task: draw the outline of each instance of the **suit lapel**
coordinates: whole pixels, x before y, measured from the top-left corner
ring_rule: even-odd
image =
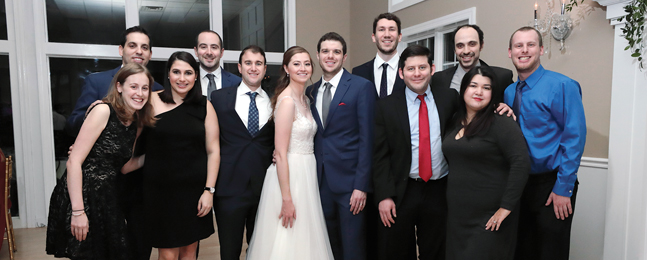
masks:
[[[443,95],[442,89],[438,88],[431,88],[434,100],[437,110],[439,118],[440,124],[441,136],[444,136],[444,132],[446,123],[446,117],[444,116],[447,112],[448,104],[446,103],[450,101],[448,99],[447,97]],[[453,91],[455,91],[452,89],[448,89]]]
[[[370,61],[372,62],[367,63],[367,68],[366,68],[369,72],[370,77],[369,77],[371,82],[375,84],[375,80],[374,69],[375,58],[374,58]],[[379,96],[379,93],[378,94]]]
[[[405,133],[409,133],[405,138],[407,144],[411,144],[410,124],[406,98],[404,93],[404,89],[392,93],[395,99],[393,106],[393,110],[396,115],[399,119],[399,123],[400,127]]]
[[[320,116],[316,106],[316,102],[318,93],[318,89],[321,84],[321,80],[317,81],[317,82],[310,86],[310,91],[312,99],[310,105],[313,118],[317,124],[318,126],[317,131],[319,131],[323,134],[323,128]]]
[[[245,130],[250,137],[251,139],[251,135],[245,126],[245,125],[237,112],[236,113],[235,107],[236,101],[238,97],[237,96],[237,92],[238,86],[234,87],[230,87],[223,90],[227,92],[227,96],[226,100],[227,100],[226,108],[229,113],[231,113],[232,117],[236,123],[240,128]]]
[[[330,105],[329,110],[327,117],[326,127],[328,127],[328,125],[332,120],[329,119],[333,118],[335,112],[341,102],[342,99],[348,90],[350,86],[350,78],[351,80],[350,74],[344,69],[342,76],[338,85],[336,89]]]

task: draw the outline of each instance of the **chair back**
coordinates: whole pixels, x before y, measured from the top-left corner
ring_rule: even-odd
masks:
[[[10,198],[11,192],[11,184],[13,169],[13,160],[12,156],[10,156],[5,158],[5,166],[4,187],[4,205],[5,205],[7,209],[11,209],[12,205]]]

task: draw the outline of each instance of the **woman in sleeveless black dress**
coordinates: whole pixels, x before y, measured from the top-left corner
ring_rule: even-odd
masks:
[[[443,153],[448,161],[449,169],[447,193],[448,209],[446,256],[448,260],[469,259],[484,259],[498,260],[513,259],[516,242],[518,219],[518,204],[530,170],[530,164],[525,140],[518,125],[511,118],[494,114],[494,105],[500,103],[502,87],[494,85],[494,74],[489,67],[475,67],[464,76],[461,86],[459,108],[455,120],[454,128],[448,130],[442,145]]]
[[[158,248],[160,259],[176,259],[185,257],[195,257],[197,241],[208,237],[214,233],[212,210],[213,193],[219,165],[219,138],[216,114],[211,104],[202,96],[200,86],[194,86],[200,79],[198,65],[192,55],[186,52],[177,52],[172,54],[167,63],[168,81],[163,90],[152,94],[151,100],[157,119],[155,127],[145,129],[142,135],[143,146],[145,151],[144,170],[144,216],[146,240],[154,247]]]
[[[123,67],[114,77],[107,97],[103,99],[104,104],[96,105],[90,109],[77,138],[67,164],[67,171],[58,182],[51,196],[46,244],[46,253],[59,257],[74,259],[130,259],[127,248],[126,225],[124,217],[118,205],[116,187],[116,177],[122,167],[130,157],[138,128],[153,125],[152,109],[148,103],[148,98],[151,94],[150,83],[154,82],[152,76],[145,67],[138,64],[130,64]]]

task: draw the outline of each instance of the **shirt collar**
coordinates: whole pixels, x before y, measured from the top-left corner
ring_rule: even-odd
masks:
[[[412,104],[417,98],[418,94],[414,92],[410,89],[407,86],[405,89],[405,94],[407,102],[407,103]],[[433,96],[430,90],[430,86],[428,86],[428,87],[425,92],[425,93],[427,96],[425,98],[426,101],[430,101]]]
[[[385,61],[378,55],[380,54],[376,54],[374,65],[374,69],[377,69],[382,66],[383,63],[387,62],[389,65],[389,67],[394,68],[392,69],[397,70],[398,66],[399,58],[400,57],[399,53],[396,53],[389,61]]]
[[[469,71],[465,71],[461,65],[459,64],[458,63],[458,67],[460,70],[457,69],[457,71],[461,71],[463,75],[467,73]],[[476,67],[477,67],[482,65],[480,61],[481,60],[478,60],[475,66]]]
[[[219,79],[221,75],[221,67],[218,67],[215,71],[211,72],[215,77],[215,79]],[[201,67],[203,66],[200,66],[200,74],[202,78],[206,78],[206,75],[210,73],[208,72]]]
[[[246,92],[247,93],[250,92],[254,92],[258,93],[258,97],[265,98],[269,97],[268,96],[266,92],[260,86],[256,91],[252,91],[244,82],[242,80],[238,88],[237,89],[237,96],[247,96]]]
[[[545,70],[541,64],[539,66],[525,81],[528,87],[531,89],[536,85],[543,75],[545,71]],[[518,82],[520,81],[518,77]]]
[[[330,81],[326,81],[328,82],[331,83],[333,88],[335,88],[338,86],[341,79],[341,77],[345,70],[342,68]],[[322,74],[321,82],[322,80],[322,83],[320,87],[324,87],[323,86],[326,82],[324,79]]]

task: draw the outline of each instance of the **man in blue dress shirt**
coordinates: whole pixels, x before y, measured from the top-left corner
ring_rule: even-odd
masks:
[[[509,55],[518,73],[518,81],[510,85],[505,91],[504,98],[506,103],[513,108],[522,131],[526,139],[531,160],[531,174],[521,199],[517,247],[515,259],[545,259],[556,260],[569,258],[570,232],[578,185],[577,174],[586,140],[586,125],[580,83],[561,74],[544,69],[539,62],[544,50],[541,36],[538,31],[531,27],[522,27],[512,34],[509,46]]]

